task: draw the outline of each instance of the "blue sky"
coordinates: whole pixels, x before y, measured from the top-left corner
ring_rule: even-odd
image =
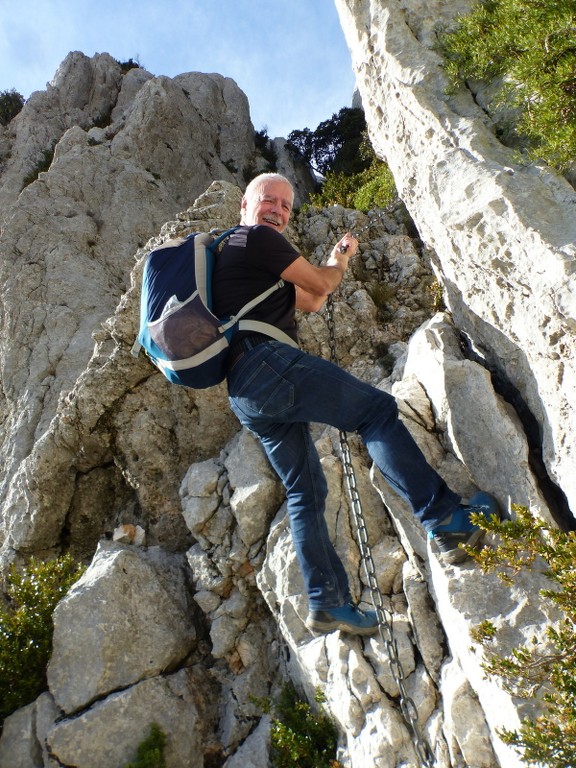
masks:
[[[350,58],[333,0],[208,0],[44,0],[0,0],[0,91],[14,88],[26,98],[35,90],[44,90],[69,51],[80,51],[89,56],[105,51],[121,62],[132,58],[153,74],[172,76],[189,71],[214,72],[232,78],[247,95],[250,105],[252,121],[256,130],[267,129],[270,136],[287,136],[290,131],[307,127],[313,130],[340,109],[351,104],[355,81]]]

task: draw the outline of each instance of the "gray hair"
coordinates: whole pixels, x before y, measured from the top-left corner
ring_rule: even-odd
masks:
[[[278,173],[262,173],[250,181],[245,190],[244,197],[249,197],[254,194],[264,184],[269,181],[274,182],[282,182],[288,184],[294,195],[294,189],[292,184],[288,178]]]

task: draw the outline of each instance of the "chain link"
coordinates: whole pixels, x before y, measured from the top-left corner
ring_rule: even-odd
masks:
[[[419,765],[423,768],[434,768],[434,757],[429,745],[421,733],[418,721],[418,711],[404,684],[405,677],[393,631],[393,615],[386,608],[377,582],[375,566],[369,543],[366,524],[353,466],[348,438],[344,431],[339,431],[339,437],[345,481],[365,574],[378,620],[379,635],[388,653],[391,672],[399,692],[399,701],[402,714],[411,732]],[[330,356],[333,363],[338,363],[336,346],[334,314],[333,307],[333,297],[329,296],[326,305],[326,316],[329,333]]]

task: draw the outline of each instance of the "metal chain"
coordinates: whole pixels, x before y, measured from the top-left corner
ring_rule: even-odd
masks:
[[[399,691],[401,712],[413,736],[413,743],[419,764],[424,768],[434,768],[434,758],[431,748],[421,733],[418,722],[418,713],[414,702],[408,694],[404,683],[405,677],[393,631],[393,618],[391,612],[385,608],[381,592],[377,582],[375,566],[369,543],[366,524],[353,466],[348,438],[344,431],[339,431],[339,437],[346,488],[349,498],[362,560],[373,604],[376,612],[380,637],[387,650],[392,674]],[[338,363],[336,347],[335,326],[333,307],[333,298],[331,294],[326,302],[326,316],[329,333],[330,354],[332,362]]]

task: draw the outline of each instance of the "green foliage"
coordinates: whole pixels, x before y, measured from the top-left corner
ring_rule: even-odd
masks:
[[[289,134],[287,146],[300,156],[312,167],[321,174],[325,175],[330,172],[348,175],[358,173],[367,168],[370,162],[359,151],[364,138],[366,127],[363,109],[343,108],[329,120],[322,122],[313,132],[308,128],[293,131]]]
[[[324,176],[319,192],[310,196],[311,205],[321,207],[340,205],[366,212],[374,208],[385,208],[398,198],[393,177],[387,165],[376,157],[367,135],[366,125],[363,110],[354,108],[343,108],[330,119],[321,123],[315,131],[308,129],[292,131],[289,136],[287,146],[313,168]]]
[[[329,120],[321,123],[315,131],[308,129],[292,131],[289,136],[287,146],[302,159],[325,177],[318,192],[310,196],[311,204],[318,207],[338,205],[366,212],[375,208],[386,208],[398,198],[393,176],[386,164],[377,158],[368,138],[364,114],[361,109],[343,108]]]
[[[24,97],[14,89],[0,91],[0,125],[6,126],[21,110],[24,104]]]
[[[353,197],[354,208],[366,212],[374,208],[386,208],[398,199],[394,178],[387,164],[374,158],[371,166],[357,176],[359,186]]]
[[[68,554],[53,561],[44,562],[32,559],[24,571],[20,572],[12,565],[7,577],[6,592],[6,604],[0,604],[0,721],[15,710],[31,702],[46,689],[46,670],[52,646],[53,621],[52,615],[56,605],[82,573],[83,568],[78,566]]]
[[[432,308],[434,312],[438,312],[443,311],[446,309],[444,301],[443,290],[442,286],[437,279],[434,279],[431,285],[427,289],[430,295],[432,302]]]
[[[574,0],[484,0],[471,13],[459,18],[457,28],[441,33],[439,49],[445,59],[445,67],[453,87],[469,79],[488,80],[502,79],[498,102],[518,109],[519,116],[515,129],[518,136],[526,140],[530,157],[542,159],[562,171],[576,158],[576,8]]]
[[[485,571],[495,572],[506,583],[512,583],[515,575],[522,569],[531,569],[537,564],[542,564],[546,576],[552,583],[551,589],[541,590],[540,594],[563,612],[563,619],[554,627],[548,627],[546,633],[553,651],[542,652],[536,642],[512,650],[510,656],[502,657],[491,650],[491,643],[497,636],[497,629],[488,621],[476,628],[473,637],[485,649],[487,660],[484,665],[487,674],[500,677],[506,689],[518,696],[530,698],[540,689],[545,712],[533,722],[525,718],[518,731],[502,730],[500,735],[504,742],[516,747],[521,752],[523,761],[558,768],[573,767],[576,748],[576,532],[564,532],[554,529],[535,519],[526,508],[514,506],[516,517],[513,521],[485,521],[482,516],[475,516],[475,523],[499,537],[499,544],[495,549],[486,548],[479,552],[471,553]]]
[[[386,164],[375,159],[367,169],[357,174],[349,175],[342,173],[328,173],[325,181],[319,193],[311,195],[310,200],[313,205],[320,207],[326,207],[336,204],[366,212],[375,208],[386,208],[398,198],[393,176]]]
[[[335,759],[338,737],[336,728],[332,720],[321,711],[315,713],[309,704],[299,699],[293,685],[285,686],[278,700],[274,704],[267,699],[255,699],[255,703],[267,714],[273,714],[271,730],[271,760],[274,768],[341,768],[341,764]],[[317,690],[315,700],[320,707],[325,699],[321,692]]]
[[[341,205],[348,208],[353,208],[353,202],[354,196],[358,188],[358,180],[356,176],[350,176],[343,174],[332,173],[328,172],[322,185],[318,193],[310,195],[310,204],[320,208],[335,205]]]
[[[40,173],[45,172],[49,169],[54,157],[54,150],[43,150],[42,157],[32,171],[24,177],[24,181],[23,186],[25,187],[35,181],[38,177]]]
[[[166,768],[165,756],[166,736],[158,724],[152,722],[149,735],[142,741],[137,750],[136,759],[132,762],[126,764],[125,768]]]

